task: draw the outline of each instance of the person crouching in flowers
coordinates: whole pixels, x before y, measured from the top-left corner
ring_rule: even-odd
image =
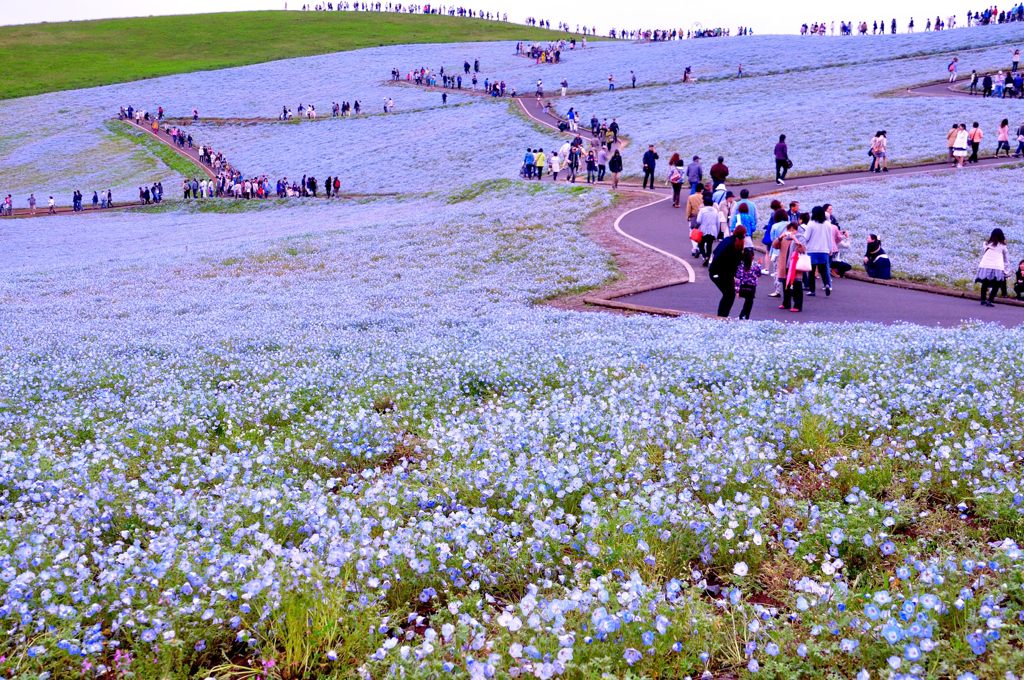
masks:
[[[1004,233],[1001,229],[997,228],[992,231],[984,247],[983,253],[979,266],[976,282],[981,283],[980,301],[983,306],[993,307],[996,294],[1005,283],[1009,269],[1009,262]]]
[[[735,285],[737,296],[743,300],[743,305],[739,316],[740,320],[749,320],[761,271],[761,265],[754,261],[754,248],[744,248],[742,260],[736,272]],[[746,229],[740,225],[736,230]]]
[[[1024,299],[1024,259],[1019,264],[1015,274],[1014,290],[1016,299],[1020,300]]]

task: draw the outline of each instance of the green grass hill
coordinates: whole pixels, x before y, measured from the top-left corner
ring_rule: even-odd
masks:
[[[564,34],[509,23],[431,15],[351,12],[258,11],[36,24],[4,27],[0,39],[0,99],[130,81],[171,74],[221,68],[384,45],[484,41],[550,39]]]

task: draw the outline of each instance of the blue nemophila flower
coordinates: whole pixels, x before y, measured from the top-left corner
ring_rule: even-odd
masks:
[[[966,636],[966,641],[975,655],[980,655],[985,653],[987,646],[986,638],[982,634],[975,632],[976,633],[971,633]]]
[[[891,623],[884,626],[881,632],[883,638],[890,644],[897,644],[903,637],[903,632],[901,628],[894,624]]]
[[[623,657],[629,665],[633,665],[641,660],[643,656],[642,652],[633,648],[628,648],[623,652]]]
[[[892,555],[895,552],[896,548],[895,544],[891,541],[887,540],[881,544],[880,549],[881,553],[886,556]]]

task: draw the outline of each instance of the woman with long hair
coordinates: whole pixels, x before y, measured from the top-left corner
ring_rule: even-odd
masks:
[[[998,158],[1001,151],[1005,151],[1006,157],[1010,157],[1009,132],[1009,120],[1004,118],[1000,124],[997,135],[997,149],[995,153],[995,157]]]
[[[1005,235],[1001,229],[995,227],[985,244],[976,279],[981,285],[980,301],[982,306],[993,307],[997,292],[1004,286],[1009,270],[1009,258],[1006,245]]]
[[[830,268],[830,255],[833,242],[832,225],[827,222],[825,209],[821,206],[816,206],[812,209],[810,221],[805,232],[804,237],[807,252],[810,257],[812,269],[806,276],[808,295],[812,297],[816,296],[815,273],[820,273],[826,296],[830,296],[832,291],[832,284]]]

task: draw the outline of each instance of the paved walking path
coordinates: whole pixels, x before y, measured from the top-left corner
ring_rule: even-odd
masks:
[[[994,308],[982,307],[979,301],[849,279],[835,279],[832,297],[825,297],[820,281],[816,297],[805,296],[803,312],[795,313],[778,309],[780,299],[767,297],[774,287],[771,276],[762,276],[752,318],[802,322],[836,322],[849,321],[887,323],[909,322],[925,325],[956,326],[965,321],[976,320],[1014,326],[1024,322],[1024,308],[1001,304]],[[697,258],[693,258],[683,211],[672,207],[668,188],[652,192],[652,204],[627,212],[617,220],[615,228],[623,236],[675,261],[685,270],[691,283],[670,286],[616,298],[613,302],[656,313],[660,310],[711,315],[716,315],[720,294]],[[970,172],[972,168],[954,169],[952,163],[943,161],[894,167],[887,173],[870,173],[864,170],[813,175],[791,176],[783,187],[770,180],[729,186],[738,195],[741,189],[747,188],[753,197],[784,192],[803,187],[815,187],[878,180],[884,177],[941,172]],[[553,117],[532,97],[521,96],[516,98],[524,111],[534,121],[556,130],[558,118]],[[925,96],[970,95],[945,82],[907,90]],[[1021,162],[1014,159],[984,158],[976,166],[994,166]],[[734,305],[732,316],[737,315],[741,305]],[[856,265],[860,254],[853,253]]]

